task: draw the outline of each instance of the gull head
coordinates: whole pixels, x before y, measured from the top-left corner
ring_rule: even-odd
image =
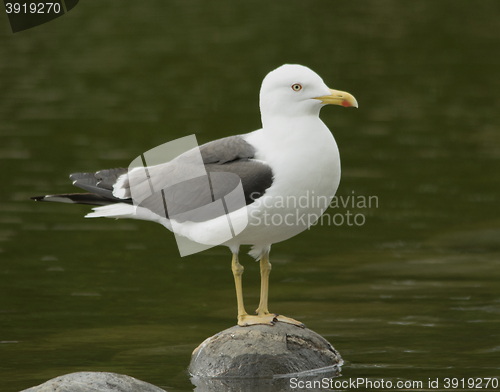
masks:
[[[321,108],[326,105],[338,105],[346,107],[358,107],[356,99],[349,93],[328,88],[319,75],[308,68],[301,65],[285,64],[269,73],[263,80],[260,92],[260,106],[263,123],[265,118],[270,117],[279,117],[318,116]]]

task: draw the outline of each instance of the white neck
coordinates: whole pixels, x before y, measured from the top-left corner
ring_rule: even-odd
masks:
[[[260,101],[261,119],[264,128],[279,121],[282,124],[289,120],[295,121],[299,118],[307,118],[319,120],[319,113],[323,105],[318,101],[314,99],[307,100],[300,102],[295,102],[291,104],[281,101],[272,96],[267,95],[265,98],[261,96]]]

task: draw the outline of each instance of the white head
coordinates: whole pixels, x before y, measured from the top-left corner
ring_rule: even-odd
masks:
[[[264,78],[260,92],[260,106],[263,124],[267,117],[286,116],[286,117],[309,116],[318,116],[321,108],[328,104],[340,105],[347,107],[358,107],[356,100],[353,96],[345,92],[329,89],[317,74],[305,66],[286,64],[271,72]]]

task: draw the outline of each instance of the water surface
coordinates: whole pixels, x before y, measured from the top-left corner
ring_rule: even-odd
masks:
[[[5,17],[0,28],[0,309],[0,390],[17,391],[66,373],[86,370],[125,373],[172,391],[194,390],[186,370],[192,350],[207,337],[235,324],[236,306],[228,249],[218,248],[180,259],[172,234],[150,222],[82,219],[89,207],[31,202],[29,196],[73,191],[68,174],[128,165],[137,155],[164,142],[195,133],[199,143],[259,128],[258,93],[262,77],[282,63],[303,63],[319,73],[330,87],[352,92],[360,104],[359,111],[327,106],[320,115],[336,137],[341,152],[343,172],[338,197],[376,196],[379,204],[370,208],[344,207],[328,210],[329,215],[364,214],[364,226],[326,224],[273,247],[269,309],[299,319],[329,340],[345,359],[340,379],[357,378],[428,381],[448,377],[500,377],[500,219],[498,212],[500,153],[499,91],[500,87],[500,4],[496,1],[365,1],[361,3],[283,1],[219,2],[148,1],[147,5],[139,2],[82,2],[66,16],[40,27],[12,35]],[[258,306],[259,282],[258,264],[243,255],[245,300],[249,311]]]

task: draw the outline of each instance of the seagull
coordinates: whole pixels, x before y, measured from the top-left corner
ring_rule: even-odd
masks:
[[[339,105],[345,107],[358,107],[356,99],[349,93],[328,88],[319,75],[303,65],[286,64],[270,72],[263,80],[260,92],[260,107],[262,128],[247,134],[232,136],[216,140],[187,151],[165,162],[137,167],[102,170],[95,173],[76,173],[69,175],[74,185],[83,189],[88,193],[59,194],[33,197],[35,201],[47,201],[94,205],[93,211],[85,217],[129,218],[153,221],[161,224],[180,237],[205,246],[226,245],[232,252],[232,268],[236,290],[238,326],[246,326],[258,324],[273,325],[278,321],[304,327],[301,322],[268,310],[269,275],[271,270],[269,256],[271,245],[288,239],[300,233],[315,223],[328,207],[338,188],[341,173],[339,151],[333,135],[319,117],[320,109],[326,105]],[[243,267],[238,260],[240,245],[251,245],[250,255],[260,262],[261,283],[260,302],[255,314],[251,315],[245,311],[242,286]],[[228,222],[232,224],[229,238],[222,235],[227,232]],[[221,200],[226,200],[221,211]],[[215,205],[219,208],[204,208]]]

